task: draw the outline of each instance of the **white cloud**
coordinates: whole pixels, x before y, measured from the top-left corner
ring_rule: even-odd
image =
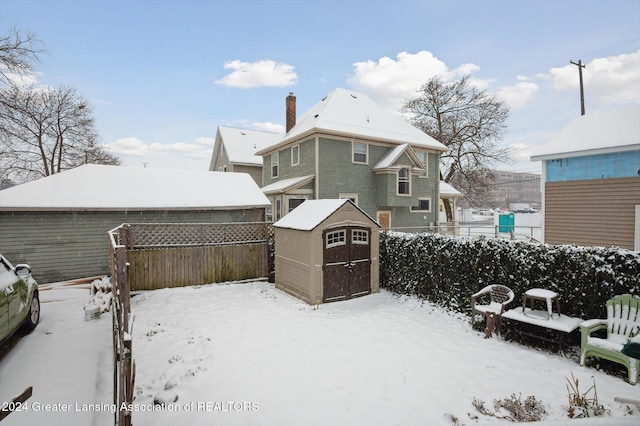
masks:
[[[640,103],[640,50],[633,53],[594,59],[582,69],[585,95],[603,103],[608,104]],[[559,91],[578,90],[579,86],[579,77],[577,67],[571,63],[563,67],[549,69],[547,77],[551,79],[554,89]]]
[[[146,143],[135,137],[129,137],[116,140],[116,141],[104,145],[115,154],[124,156],[148,158],[154,156],[164,156],[177,153],[184,154],[190,158],[209,158],[211,154],[211,149],[213,145],[213,139],[204,137],[196,138],[193,143],[178,142],[166,144],[156,143]]]
[[[278,124],[270,122],[254,122],[253,124],[252,122],[252,127],[257,130],[259,130],[271,132],[284,134],[285,132],[285,126],[281,124]]]
[[[294,85],[297,80],[297,76],[294,70],[294,66],[284,63],[277,63],[272,60],[262,60],[250,63],[237,60],[224,63],[224,69],[234,70],[232,72],[221,79],[215,81],[214,83],[229,87],[246,89],[260,87],[284,87]]]
[[[15,73],[8,71],[8,68],[4,65],[0,65],[0,70],[3,74],[4,78],[14,85],[22,87],[35,86],[38,82],[38,77],[42,73],[35,72],[23,74]]]
[[[420,51],[414,54],[403,52],[396,55],[396,59],[383,57],[376,61],[369,60],[353,64],[354,72],[348,81],[353,87],[370,95],[375,101],[393,110],[397,110],[405,100],[415,97],[418,89],[431,78],[435,76],[440,76],[446,81],[456,79],[479,70],[478,66],[470,63],[461,65],[454,69],[449,69],[445,63],[427,51]],[[488,80],[470,79],[470,84],[479,87],[488,87]]]
[[[522,81],[511,86],[502,87],[498,92],[498,94],[511,108],[515,109],[520,108],[527,104],[538,90],[538,84],[531,82],[526,82]]]
[[[194,139],[195,143],[199,144],[200,145],[205,145],[212,148],[215,143],[215,138],[207,137],[198,137]]]
[[[162,150],[162,145],[158,143],[151,144],[147,144],[135,137],[124,138],[119,139],[112,143],[105,144],[113,153],[121,155],[140,157],[151,155],[153,155]]]

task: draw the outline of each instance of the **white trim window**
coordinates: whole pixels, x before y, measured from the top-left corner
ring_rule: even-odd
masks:
[[[418,205],[416,206],[411,206],[411,212],[431,212],[431,198],[429,197],[422,197],[418,199]]]
[[[369,243],[369,235],[368,231],[364,230],[354,229],[352,231],[352,243],[355,244],[368,245]]]
[[[411,195],[411,178],[410,169],[407,167],[403,167],[398,170],[397,175],[397,195]]]
[[[282,212],[281,206],[282,202],[280,197],[276,197],[273,204],[274,206],[274,222],[279,220],[282,216],[281,212]]]
[[[428,155],[426,151],[420,150],[416,150],[415,153],[418,159],[419,159],[424,170],[420,172],[419,177],[424,178],[428,177]]]
[[[346,229],[340,229],[342,230],[333,231],[326,233],[326,248],[334,247],[346,244]]]
[[[352,162],[359,164],[368,164],[368,144],[364,143],[356,142],[352,142]]]
[[[287,209],[289,213],[301,204],[309,198],[306,196],[288,196],[287,199]]]
[[[276,179],[279,175],[279,152],[274,152],[271,156],[271,177]]]
[[[291,165],[294,166],[298,165],[300,160],[299,153],[300,146],[299,145],[295,145],[291,147]]]

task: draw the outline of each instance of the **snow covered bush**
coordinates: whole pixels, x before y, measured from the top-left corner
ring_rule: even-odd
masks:
[[[489,284],[501,284],[512,288],[518,302],[526,290],[533,288],[543,288],[558,292],[563,314],[584,318],[602,318],[606,316],[605,302],[615,295],[627,293],[640,296],[640,253],[612,247],[582,247],[567,245],[538,244],[481,237],[470,239],[430,233],[414,234],[383,232],[380,237],[380,286],[396,293],[416,295],[457,311],[464,312],[469,311],[471,295]]]

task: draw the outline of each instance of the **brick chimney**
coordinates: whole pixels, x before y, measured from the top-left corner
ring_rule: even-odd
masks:
[[[286,98],[286,134],[295,126],[296,122],[296,98],[293,94],[293,92],[289,92],[289,94]]]

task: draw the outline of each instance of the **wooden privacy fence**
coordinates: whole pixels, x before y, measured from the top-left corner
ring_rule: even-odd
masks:
[[[272,230],[270,222],[248,222],[244,223],[199,224],[124,224],[108,232],[110,248],[110,268],[113,297],[112,298],[114,365],[113,401],[117,408],[114,421],[117,426],[130,426],[134,394],[135,370],[132,335],[133,317],[131,313],[130,292],[136,290],[144,290],[264,277],[268,276],[268,243]]]
[[[159,224],[124,224],[115,230],[126,249],[126,260],[129,264],[128,273],[128,282],[131,290],[150,290],[168,287],[175,287],[268,277],[268,240],[272,225],[268,222],[242,222],[237,223]]]
[[[113,385],[113,402],[117,408],[114,414],[114,424],[121,426],[131,426],[131,412],[128,408],[133,404],[135,375],[135,363],[133,359],[132,334],[132,328],[133,316],[131,315],[129,286],[127,280],[127,269],[126,248],[121,242],[117,232],[109,231],[110,257],[110,267],[112,291],[113,347],[114,352]]]

